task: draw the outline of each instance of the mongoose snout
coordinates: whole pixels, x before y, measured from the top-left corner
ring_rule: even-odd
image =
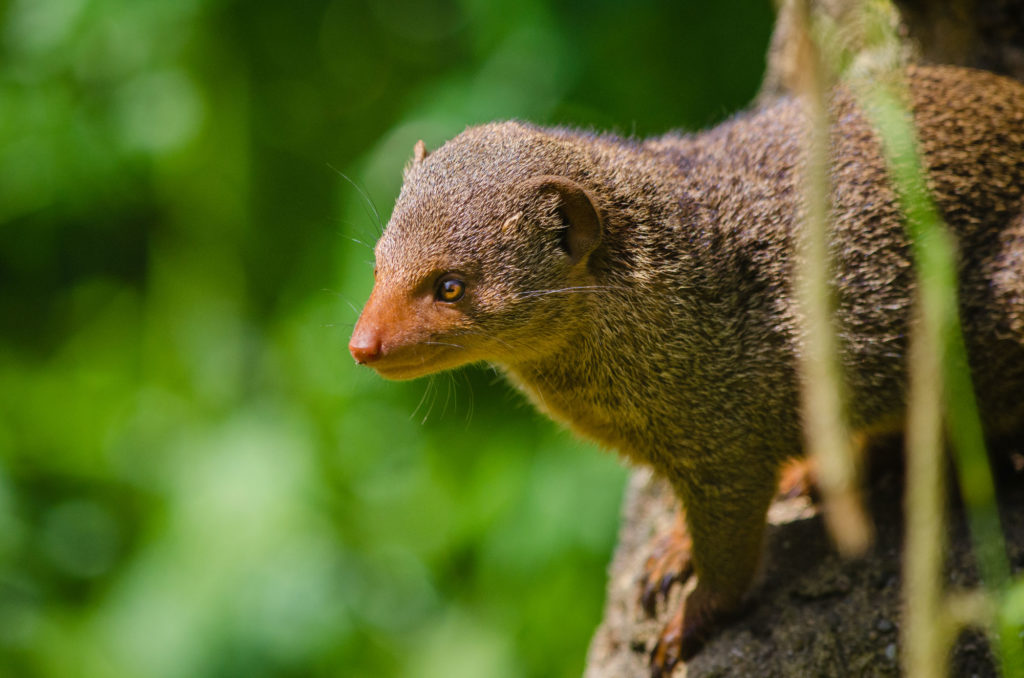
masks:
[[[415,289],[411,292],[379,279],[360,316],[349,343],[349,351],[358,363],[370,366],[382,376],[396,380],[410,379],[444,369],[451,365],[451,355],[462,352],[462,346],[439,339],[438,327],[451,325],[447,317],[451,309],[437,309],[436,304],[451,304],[457,301],[465,284],[449,274],[428,289]]]

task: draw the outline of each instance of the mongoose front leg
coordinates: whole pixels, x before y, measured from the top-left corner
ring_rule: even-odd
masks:
[[[692,542],[684,510],[677,508],[672,526],[667,530],[652,537],[649,554],[639,579],[639,598],[642,609],[650,617],[656,616],[659,600],[667,600],[672,586],[677,583],[684,584],[693,573]],[[781,471],[775,498],[779,500],[793,499],[804,496],[810,497],[812,501],[817,501],[814,495],[815,471],[813,463],[809,458],[798,458],[787,463]]]
[[[691,657],[703,646],[717,621],[737,608],[752,582],[760,560],[766,513],[777,486],[776,472],[769,463],[762,466],[731,468],[723,465],[677,479],[674,485],[686,509],[686,521],[692,543],[692,569],[697,578],[697,586],[687,597],[683,606],[667,624],[651,654],[651,678],[667,677],[676,664]]]

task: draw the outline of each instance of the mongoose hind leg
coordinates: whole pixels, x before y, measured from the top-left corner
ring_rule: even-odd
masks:
[[[760,560],[767,508],[776,492],[777,474],[773,464],[767,461],[764,465],[741,467],[719,464],[674,479],[674,485],[686,509],[686,523],[692,543],[692,567],[697,579],[696,587],[688,594],[682,607],[667,624],[651,654],[651,677],[658,678],[670,675],[674,666],[696,654],[713,632],[716,624],[737,608],[752,582]]]

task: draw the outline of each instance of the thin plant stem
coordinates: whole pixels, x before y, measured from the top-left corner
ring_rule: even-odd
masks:
[[[803,182],[804,214],[802,234],[801,268],[796,278],[804,320],[802,405],[806,447],[817,463],[826,521],[840,551],[848,555],[861,554],[872,540],[871,526],[863,510],[859,489],[859,449],[855,449],[846,422],[838,343],[833,322],[834,305],[831,293],[831,264],[828,245],[830,228],[829,129],[828,95],[833,81],[809,30],[809,0],[796,0],[796,15],[803,30],[798,31],[795,60],[799,70],[793,88],[801,94],[810,123]]]

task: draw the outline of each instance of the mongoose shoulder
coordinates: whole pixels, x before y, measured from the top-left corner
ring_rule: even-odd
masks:
[[[749,587],[758,562],[765,517],[782,461],[801,452],[797,363],[802,339],[793,286],[801,202],[802,138],[808,126],[798,103],[782,101],[693,136],[671,135],[644,141],[508,122],[472,127],[430,154],[419,143],[389,224],[376,246],[376,283],[349,344],[354,358],[389,378],[408,379],[479,360],[498,365],[540,410],[581,434],[665,475],[683,502],[692,543],[692,567],[698,582],[680,614],[682,629],[663,663],[694,652],[714,618],[735,607]],[[982,414],[992,437],[1024,434],[1024,254],[1024,85],[991,74],[952,67],[916,67],[906,73],[931,194],[959,243],[961,312]],[[831,156],[836,314],[853,428],[859,432],[899,431],[904,417],[907,339],[915,286],[909,244],[876,136],[848,94],[834,94]]]

